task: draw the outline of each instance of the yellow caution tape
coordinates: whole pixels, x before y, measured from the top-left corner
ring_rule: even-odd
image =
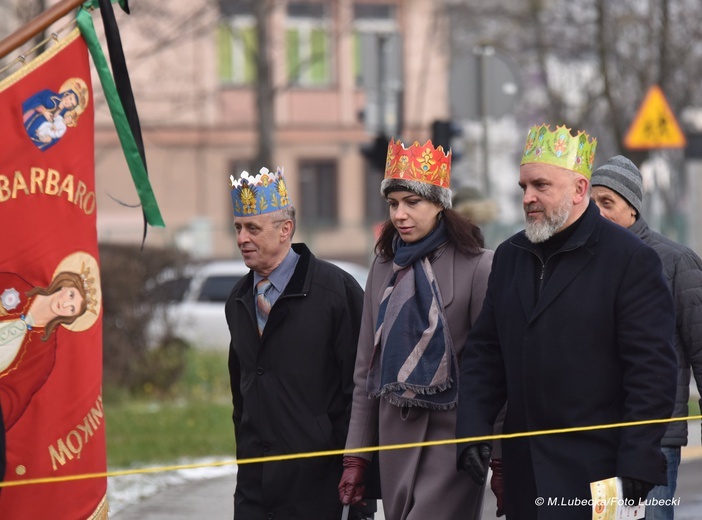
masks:
[[[353,449],[343,449],[300,453],[214,462],[164,466],[156,467],[73,475],[58,477],[52,477],[0,482],[0,488],[24,485],[82,480],[94,478],[116,477],[130,475],[156,473],[199,468],[228,466],[291,460],[307,458],[365,453],[432,446],[503,439],[507,439],[588,431],[666,423],[702,419],[702,415],[684,417],[627,422],[535,431],[462,438],[368,447]]]

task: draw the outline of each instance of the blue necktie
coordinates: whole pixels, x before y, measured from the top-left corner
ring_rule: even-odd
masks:
[[[271,281],[265,278],[256,283],[256,310],[259,335],[262,335],[263,331],[271,309],[271,303],[267,296],[267,292],[271,285]]]

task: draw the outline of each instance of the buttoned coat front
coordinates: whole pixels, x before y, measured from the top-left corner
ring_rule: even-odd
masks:
[[[448,520],[481,518],[483,488],[475,485],[467,474],[456,471],[454,444],[396,450],[383,450],[379,452],[380,477],[384,511],[387,520],[425,519]],[[383,398],[369,397],[365,387],[373,349],[375,330],[381,296],[389,284],[392,274],[392,262],[375,258],[366,287],[362,322],[354,378],[355,386],[351,421],[346,445],[347,449],[380,445],[382,446],[430,441],[449,440],[455,438],[456,410],[433,410],[415,407],[397,407]],[[486,250],[477,255],[469,256],[460,253],[450,244],[432,264],[442,299],[452,339],[459,357],[468,333],[482,306],[493,253]],[[370,459],[370,453],[359,455]]]
[[[493,420],[507,399],[504,433],[518,433],[670,418],[674,406],[676,374],[675,357],[671,341],[675,322],[672,299],[662,274],[661,262],[654,250],[623,228],[602,218],[592,201],[573,234],[556,253],[544,262],[537,248],[520,232],[501,244],[496,251],[484,307],[468,339],[461,367],[458,437],[491,435]],[[590,519],[593,511],[587,502],[575,508],[576,500],[590,500],[590,482],[617,476],[631,477],[653,483],[666,483],[665,463],[659,446],[666,424],[532,436],[502,442],[505,491],[505,510],[508,518],[531,519]],[[545,502],[540,508],[535,502],[540,496]],[[547,280],[538,294],[541,279]]]

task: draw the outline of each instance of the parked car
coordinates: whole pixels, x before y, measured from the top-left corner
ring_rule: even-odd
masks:
[[[164,270],[156,277],[148,282],[146,287],[150,302],[155,302],[155,307],[147,331],[149,342],[154,345],[168,337],[182,340],[194,347],[213,350],[228,350],[230,338],[224,312],[224,306],[232,288],[249,270],[241,259],[227,261],[212,261],[201,264],[188,265],[181,269],[171,268]],[[350,262],[335,260],[328,260],[351,274],[364,289],[369,269],[362,265]]]

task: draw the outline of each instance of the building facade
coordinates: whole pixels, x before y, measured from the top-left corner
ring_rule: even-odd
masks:
[[[248,0],[209,1],[196,7],[184,0],[170,0],[154,11],[151,2],[133,2],[131,16],[120,14],[118,19],[145,143],[149,176],[167,228],[149,228],[146,246],[176,246],[204,259],[237,256],[229,190],[229,176],[244,170],[284,167],[290,195],[299,213],[296,240],[305,240],[319,256],[369,262],[378,224],[388,213],[379,192],[382,170],[369,164],[362,152],[379,133],[411,141],[429,139],[432,121],[447,118],[447,41],[442,3],[435,0],[268,0],[268,49],[274,88],[274,165],[252,165],[258,146],[256,98],[256,20]],[[96,164],[99,238],[103,242],[139,243],[142,238],[142,214],[134,205],[138,200],[96,80]]]

